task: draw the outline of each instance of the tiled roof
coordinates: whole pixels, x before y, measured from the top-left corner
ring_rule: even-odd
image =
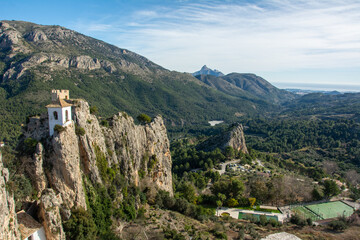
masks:
[[[37,231],[43,226],[33,218],[23,210],[17,213],[17,220],[19,225],[19,229],[21,233],[22,237],[22,239],[26,239],[27,238]]]
[[[72,104],[67,102],[66,101],[62,99],[59,99],[55,102],[53,102],[45,107],[49,108],[53,108],[64,107],[72,106]]]

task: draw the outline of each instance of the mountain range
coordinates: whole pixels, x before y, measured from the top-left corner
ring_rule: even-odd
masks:
[[[41,113],[46,111],[44,106],[50,102],[49,93],[51,89],[68,89],[72,98],[86,98],[92,106],[98,106],[100,116],[107,117],[118,111],[126,111],[133,116],[143,113],[153,116],[161,114],[167,126],[181,126],[191,124],[205,124],[208,120],[219,119],[227,121],[236,121],[239,116],[253,116],[270,112],[278,109],[278,103],[291,99],[295,95],[278,89],[263,79],[253,74],[238,74],[234,73],[222,76],[217,70],[217,76],[201,74],[194,78],[191,74],[170,71],[131,51],[123,49],[59,26],[48,26],[19,21],[0,21],[0,141],[14,141],[20,133],[20,123],[24,123],[27,116]]]

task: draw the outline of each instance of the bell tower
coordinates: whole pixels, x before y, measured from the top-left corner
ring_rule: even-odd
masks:
[[[59,125],[64,127],[70,124],[72,120],[71,111],[72,104],[69,101],[69,90],[52,90],[51,95],[52,103],[46,106],[48,110],[49,130],[49,134],[51,137],[54,133],[54,129],[55,125]]]

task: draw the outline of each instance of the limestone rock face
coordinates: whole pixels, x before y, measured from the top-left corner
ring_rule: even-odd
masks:
[[[157,116],[150,124],[142,125],[135,125],[133,119],[125,113],[119,113],[112,118],[110,128],[105,131],[106,138],[109,143],[109,148],[113,153],[113,158],[115,162],[119,163],[124,174],[129,180],[137,185],[144,183],[156,186],[157,188],[168,191],[172,195],[172,182],[171,167],[172,163],[171,158],[170,148],[165,125],[161,116]]]
[[[165,190],[173,194],[172,185],[171,164],[172,166],[169,142],[166,129],[163,120],[159,115],[151,123],[143,125],[136,125],[133,119],[125,113],[120,113],[107,120],[110,126],[101,126],[96,116],[91,114],[88,103],[83,100],[73,100],[73,108],[72,112],[74,121],[59,132],[55,131],[54,135],[49,138],[46,117],[31,118],[24,134],[25,137],[43,141],[38,143],[33,156],[23,156],[22,160],[28,174],[31,178],[34,186],[39,193],[40,201],[40,217],[45,228],[48,239],[65,239],[63,232],[61,220],[67,220],[71,215],[71,209],[79,207],[87,208],[83,181],[91,180],[91,184],[105,184],[98,168],[100,154],[107,162],[108,167],[119,170],[129,184],[134,184],[140,187]],[[75,131],[83,128],[84,134]]]
[[[20,234],[18,228],[17,219],[15,211],[15,203],[13,197],[6,189],[6,181],[8,180],[9,174],[7,169],[3,167],[2,156],[0,149],[0,239],[13,240],[20,239]]]
[[[104,154],[106,151],[106,146],[104,137],[98,120],[94,114],[90,114],[89,106],[86,101],[81,100],[77,102],[74,113],[75,118],[79,127],[83,128],[85,131],[85,135],[79,137],[79,149],[85,174],[89,175],[92,181],[102,183],[101,178],[98,169],[96,165],[96,158],[95,147],[97,146]]]
[[[30,41],[36,42],[40,42],[47,41],[48,39],[45,33],[42,31],[38,29],[36,29],[30,32],[30,33],[26,35],[26,39]]]
[[[75,67],[80,69],[84,69],[91,70],[98,69],[102,66],[101,65],[98,59],[94,59],[88,56],[78,56],[73,58],[72,58],[69,63],[70,68],[71,67]]]
[[[201,144],[198,148],[205,151],[211,151],[217,148],[224,150],[227,146],[231,146],[234,150],[241,151],[244,153],[248,153],[247,147],[246,146],[244,133],[242,124],[239,123],[232,126],[226,131],[210,138]]]
[[[242,124],[239,124],[235,126],[234,127],[230,132],[229,131],[226,137],[228,140],[225,144],[224,146],[230,146],[234,149],[240,151],[241,151],[244,153],[248,153],[247,147],[246,146],[244,132]]]
[[[156,117],[150,124],[142,125],[136,125],[133,119],[125,113],[121,113],[114,115],[112,119],[109,119],[109,127],[100,126],[99,122],[95,116],[89,113],[89,107],[87,101],[79,100],[75,108],[75,113],[77,124],[85,130],[85,135],[80,137],[80,151],[82,154],[82,161],[87,172],[97,181],[101,181],[96,165],[96,157],[95,148],[97,148],[106,155],[110,166],[114,164],[119,164],[122,172],[128,180],[136,185],[140,185],[146,183],[169,192],[172,194],[171,156],[170,151],[170,147],[166,129],[163,120],[160,116]]]
[[[61,217],[60,214],[60,206],[62,202],[61,196],[55,194],[54,190],[50,189],[46,189],[43,193],[40,200],[40,218],[42,219],[47,239],[52,240],[66,240],[65,234],[63,230]]]
[[[38,143],[36,147],[36,150],[32,158],[28,157],[26,159],[22,159],[22,162],[27,161],[26,167],[26,171],[29,175],[38,194],[38,197],[40,197],[42,192],[46,187],[47,186],[47,182],[45,174],[43,167],[44,155],[44,148],[42,144]]]
[[[55,133],[52,139],[51,143],[53,150],[48,159],[48,163],[51,165],[51,169],[48,175],[50,186],[56,191],[60,193],[64,206],[69,209],[73,207],[82,207],[86,209],[85,195],[82,183],[82,174],[80,168],[80,158],[78,142],[78,138],[75,132],[74,124],[71,124],[66,127],[64,131],[60,133]]]

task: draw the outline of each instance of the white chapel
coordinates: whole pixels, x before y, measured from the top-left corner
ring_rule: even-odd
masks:
[[[49,126],[49,132],[51,137],[54,133],[54,129],[55,125],[59,125],[64,127],[68,125],[72,122],[71,109],[72,104],[69,101],[69,90],[52,90],[51,95],[52,100],[51,104],[47,105],[48,112]]]

